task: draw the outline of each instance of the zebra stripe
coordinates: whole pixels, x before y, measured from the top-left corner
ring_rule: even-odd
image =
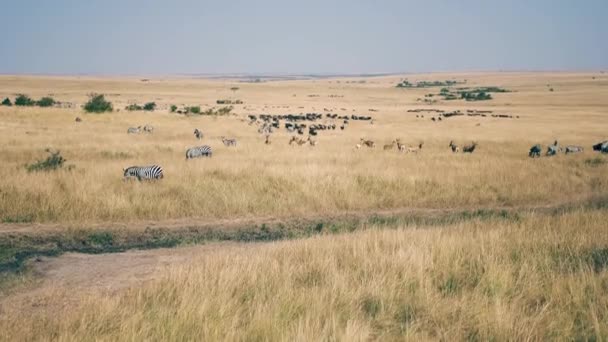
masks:
[[[211,157],[212,155],[212,148],[206,145],[201,146],[193,147],[186,150],[186,159],[189,159],[201,157]]]
[[[141,128],[139,127],[129,127],[127,131],[128,134],[139,134],[141,130]]]
[[[163,177],[163,170],[161,166],[155,165],[145,166],[144,167],[134,166],[124,169],[124,178],[127,179],[134,177],[141,181],[141,180],[162,179]]]
[[[237,143],[236,139],[227,139],[223,137],[221,137],[222,141],[225,146],[236,146],[237,144]]]

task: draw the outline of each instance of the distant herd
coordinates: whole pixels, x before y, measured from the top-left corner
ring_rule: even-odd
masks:
[[[309,113],[300,115],[262,115],[258,116],[249,115],[249,125],[255,123],[259,125],[258,132],[265,135],[264,144],[269,145],[273,142],[269,139],[274,129],[281,127],[279,120],[287,120],[283,127],[290,133],[296,133],[302,135],[304,129],[308,128],[308,139],[303,139],[293,134],[287,144],[292,145],[309,145],[313,147],[317,146],[317,140],[313,138],[318,131],[329,130],[335,130],[337,126],[333,123],[315,123],[308,125],[297,122],[303,120],[315,121],[322,118],[322,114]],[[124,169],[124,179],[134,178],[140,180],[163,179],[163,169],[157,165],[149,166],[134,166]],[[399,152],[416,154],[422,151],[424,142],[409,147],[399,139],[394,139],[391,143],[383,145],[383,150],[387,151],[395,149]],[[584,152],[583,146],[571,145],[561,147],[557,141],[547,147],[545,156],[554,156],[559,153],[572,154]],[[207,145],[188,148],[185,154],[186,160],[203,157],[212,157],[213,153],[212,148]],[[348,125],[350,120],[370,121],[373,125],[373,119],[368,116],[340,116],[326,113],[326,118],[343,120],[339,127],[343,131]],[[452,153],[473,153],[478,145],[476,141],[461,147],[451,140],[448,146]],[[155,128],[150,125],[127,128],[127,134],[153,133]],[[354,147],[358,150],[364,147],[372,149],[376,147],[376,143],[372,140],[362,138]],[[543,147],[539,144],[535,144],[530,149],[528,155],[532,158],[541,157]],[[608,154],[608,140],[593,145],[593,150]],[[237,147],[237,139],[222,136],[221,141],[227,147]],[[204,134],[200,129],[196,128],[193,133],[197,140],[204,139]]]

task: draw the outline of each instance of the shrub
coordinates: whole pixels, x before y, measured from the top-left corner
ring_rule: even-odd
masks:
[[[91,94],[88,102],[84,106],[84,111],[91,113],[96,113],[111,112],[113,109],[112,103],[106,100],[103,94]]]
[[[178,107],[175,105],[171,105],[170,107],[170,111],[173,113],[174,111],[175,113]]]
[[[195,114],[199,114],[201,113],[200,106],[192,106],[188,108],[187,107],[187,112],[190,112]]]
[[[142,107],[137,104],[131,104],[125,107],[125,109],[129,111],[138,111],[143,109]]]
[[[1,104],[4,106],[12,106],[12,103],[9,98],[5,98],[2,102]]]
[[[143,110],[148,111],[154,111],[156,107],[156,103],[154,102],[148,102],[143,106]]]
[[[51,97],[44,97],[42,98],[36,102],[37,105],[41,107],[50,107],[56,104],[57,102]]]
[[[15,100],[15,105],[18,106],[31,106],[35,105],[35,101],[33,100],[28,96],[23,94],[19,94]]]
[[[41,160],[29,165],[26,167],[29,172],[36,171],[46,171],[55,170],[62,167],[66,161],[61,155],[60,151],[52,152],[49,148],[45,151],[51,154],[45,160]],[[72,165],[68,168],[71,169]]]

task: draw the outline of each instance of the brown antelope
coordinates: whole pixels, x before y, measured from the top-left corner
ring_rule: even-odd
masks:
[[[410,153],[417,153],[422,150],[423,142],[422,142],[417,146],[411,146],[407,148],[407,152]]]
[[[394,139],[391,144],[387,144],[383,146],[384,151],[385,150],[389,150],[393,149],[396,144],[396,142]]]
[[[460,149],[459,148],[456,144],[453,143],[453,141],[450,141],[449,147],[450,147],[453,153],[458,153]]]
[[[374,148],[376,143],[371,140],[366,140],[362,138],[361,139],[361,144],[366,146],[370,148]]]
[[[396,139],[395,141],[397,145],[398,151],[404,153],[402,152],[406,152],[406,148],[405,144],[402,144],[399,139]]]

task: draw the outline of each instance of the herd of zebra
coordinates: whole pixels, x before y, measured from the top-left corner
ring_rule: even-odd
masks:
[[[123,169],[123,180],[133,179],[142,180],[155,180],[162,179],[164,176],[162,167],[158,165],[152,165],[148,166],[133,166]],[[202,145],[189,148],[186,151],[186,160],[201,157],[211,157],[213,153],[211,147],[207,145]],[[233,138],[226,138],[222,135],[221,139],[223,144],[227,147],[237,147],[237,140]],[[204,138],[202,131],[197,128],[194,131],[195,138],[199,140]],[[140,133],[141,129],[141,126],[136,128],[131,127],[127,131],[129,134]],[[151,133],[153,132],[153,127],[147,124],[143,129],[144,132]]]
[[[579,153],[584,152],[584,148],[581,146],[573,145],[569,145],[562,148],[557,140],[552,144],[547,147],[546,156],[554,156],[561,152],[568,154]],[[541,156],[542,148],[541,144],[536,144],[530,148],[529,153],[529,157],[533,158]],[[603,141],[592,146],[594,151],[598,151],[602,153],[608,153],[608,141]]]

